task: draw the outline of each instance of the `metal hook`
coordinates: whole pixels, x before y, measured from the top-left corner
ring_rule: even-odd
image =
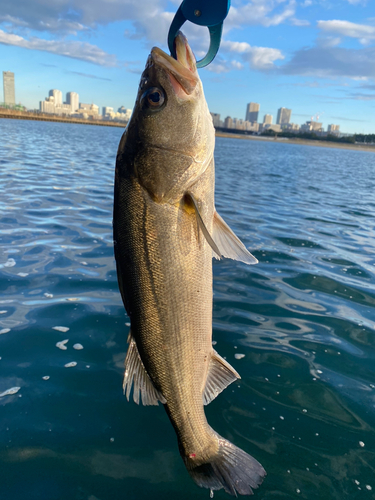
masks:
[[[230,0],[184,0],[178,9],[171,25],[168,35],[168,45],[172,56],[176,58],[174,42],[179,30],[187,20],[195,24],[208,27],[210,35],[210,44],[209,49],[205,57],[197,62],[196,65],[199,68],[206,66],[214,59],[218,51],[220,44],[224,20],[228,13],[230,6]]]

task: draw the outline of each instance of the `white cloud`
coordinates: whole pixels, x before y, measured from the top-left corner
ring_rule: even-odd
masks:
[[[7,23],[16,28],[26,25],[29,29],[57,33],[75,33],[84,29],[92,29],[99,25],[105,25],[112,22],[127,20],[133,21],[153,17],[156,24],[158,15],[163,12],[168,1],[164,0],[49,0],[1,0],[0,22]]]
[[[246,42],[223,41],[221,47],[223,51],[239,53],[243,60],[249,63],[250,67],[257,70],[268,70],[273,68],[275,60],[283,60],[285,57],[279,49],[252,46]]]
[[[319,36],[317,40],[317,42],[318,46],[327,48],[334,47],[338,46],[342,41],[342,38],[338,37],[330,36]]]
[[[129,36],[132,38],[145,38],[153,43],[166,44],[168,31],[174,16],[174,13],[170,12],[165,12],[161,11],[145,13],[132,21],[135,31]]]
[[[227,73],[232,70],[234,69],[239,70],[243,69],[243,65],[241,62],[234,60],[225,60],[221,57],[218,57],[209,65],[206,68],[208,71],[216,73]]]
[[[147,47],[154,43],[166,49],[168,31],[176,9],[171,7],[172,12],[166,11],[168,0],[89,0],[16,0],[1,0],[0,25],[6,26],[1,42],[24,47],[29,49],[42,50],[93,62],[97,64],[111,66],[116,64],[115,57],[109,55],[98,47],[87,43],[60,40],[64,36],[93,32],[98,26],[121,21],[130,21],[133,27],[125,31],[125,37],[147,41]],[[262,25],[266,27],[275,26],[286,22],[299,26],[306,26],[309,22],[296,19],[297,0],[235,0],[224,24],[224,34],[235,28],[242,28],[247,25]],[[246,62],[251,68],[264,70],[272,68],[276,60],[285,58],[280,50],[261,47],[252,47],[248,43],[241,56],[241,60],[236,62],[216,61],[216,71],[227,71],[231,69],[237,69]],[[209,46],[209,34],[207,28],[188,23],[183,28],[195,54],[206,54]],[[55,41],[47,40],[38,37],[30,38],[32,30],[51,34]],[[180,5],[180,0],[171,0],[174,6]],[[215,66],[210,65],[210,70],[215,70]],[[229,53],[234,49],[228,48]]]
[[[371,40],[375,40],[375,26],[366,25],[362,24],[358,24],[347,21],[337,20],[332,20],[328,21],[317,21],[318,28],[324,32],[347,37],[356,38],[363,44],[367,44]]]
[[[240,27],[244,25],[255,25],[272,26],[279,25],[295,15],[296,5],[296,0],[290,0],[287,4],[286,0],[254,0],[242,2],[239,7],[232,5],[225,23],[224,27],[227,31],[234,27]]]
[[[56,33],[75,33],[89,29],[94,29],[99,25],[106,25],[110,23],[127,20],[133,22],[137,34],[145,36],[150,40],[158,41],[163,28],[165,28],[166,21],[170,22],[177,8],[173,8],[173,13],[165,12],[168,5],[168,0],[23,0],[1,0],[0,23],[6,23],[14,29],[27,28],[35,30]],[[295,18],[297,0],[237,0],[231,8],[224,26],[226,30],[247,25],[275,26]],[[171,0],[175,6],[180,5],[180,0]]]
[[[310,26],[311,23],[309,21],[295,18],[291,18],[290,21],[291,24],[295,26],[302,26],[300,27],[306,26]]]
[[[36,37],[31,37],[29,40],[18,35],[10,34],[0,30],[0,43],[7,45],[11,45],[33,50],[36,50],[48,52],[80,60],[107,67],[116,66],[116,59],[114,55],[111,55],[105,52],[97,46],[85,42],[73,41],[62,41],[46,40]]]

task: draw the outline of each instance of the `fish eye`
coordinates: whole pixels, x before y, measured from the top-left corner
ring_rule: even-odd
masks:
[[[142,96],[142,100],[144,105],[150,110],[156,110],[160,109],[163,105],[165,101],[165,98],[163,90],[159,88],[155,87],[150,87],[150,88],[146,90]]]

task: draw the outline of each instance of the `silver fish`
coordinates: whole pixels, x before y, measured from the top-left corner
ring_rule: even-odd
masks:
[[[116,165],[113,228],[118,281],[124,304],[131,321],[131,328],[128,340],[129,346],[125,362],[124,390],[128,400],[133,386],[133,399],[138,404],[141,396],[144,405],[163,404],[177,435],[180,453],[190,475],[199,486],[215,490],[223,488],[230,494],[251,494],[261,483],[266,473],[255,459],[216,433],[207,423],[204,407],[231,383],[240,377],[236,370],[212,348],[212,256],[219,258],[223,256],[253,264],[257,262],[218,214],[214,205],[214,129],[195,64],[195,58],[184,36],[180,33],[176,40],[177,61],[158,48],[152,49],[142,76],[132,117],[119,144]]]

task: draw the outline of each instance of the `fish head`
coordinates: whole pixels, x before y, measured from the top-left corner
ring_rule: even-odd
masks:
[[[208,165],[213,159],[215,137],[212,121],[205,98],[201,81],[198,74],[194,55],[184,35],[180,32],[175,40],[177,59],[172,57],[159,48],[154,47],[149,56],[140,83],[134,110],[128,126],[129,141],[138,146],[133,150],[135,174],[140,182],[157,200],[166,201],[176,196],[181,192],[205,171]]]

